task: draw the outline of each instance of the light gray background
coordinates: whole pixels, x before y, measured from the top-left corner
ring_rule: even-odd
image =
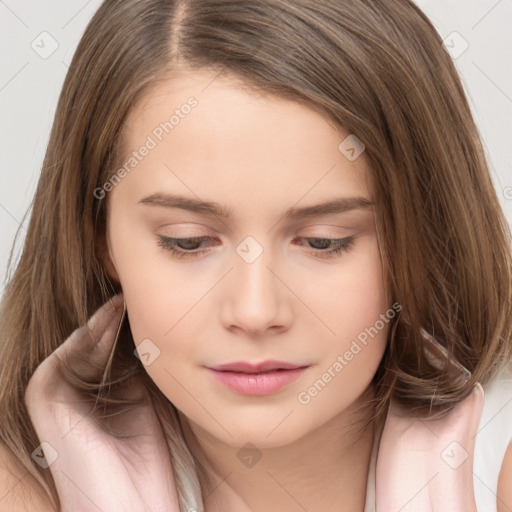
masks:
[[[1,228],[0,251],[0,293],[4,290],[8,256],[16,231],[21,224],[21,234],[16,245],[14,263],[20,255],[28,217],[20,224],[34,194],[48,139],[58,96],[72,55],[88,21],[100,4],[100,0],[48,0],[42,3],[31,0],[0,0],[0,174],[0,224]],[[512,166],[511,162],[512,104],[512,0],[416,0],[431,19],[442,37],[452,49],[454,59],[462,77],[486,150],[492,169],[494,182],[509,222],[512,226]]]

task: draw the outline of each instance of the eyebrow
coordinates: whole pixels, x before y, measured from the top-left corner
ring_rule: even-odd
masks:
[[[177,208],[204,215],[217,216],[223,218],[230,218],[233,210],[214,202],[200,200],[179,195],[159,193],[155,193],[140,200],[139,203],[146,205],[163,207],[168,208]],[[284,215],[285,218],[297,220],[331,214],[341,213],[357,209],[369,209],[374,203],[367,198],[360,196],[339,198],[315,205],[303,207],[292,207],[287,210]]]

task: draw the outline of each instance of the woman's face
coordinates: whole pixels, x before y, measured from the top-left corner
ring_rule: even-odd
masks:
[[[108,195],[108,236],[113,276],[119,280],[124,293],[131,329],[147,373],[171,402],[186,416],[191,424],[232,445],[241,446],[250,441],[262,448],[287,444],[341,415],[347,417],[367,388],[382,358],[391,319],[395,313],[385,292],[378,241],[369,194],[365,156],[356,140],[337,130],[318,113],[296,102],[247,92],[235,81],[197,70],[160,84],[127,118],[124,142],[125,154],[116,178],[95,193]],[[306,369],[251,376],[214,371],[210,368],[236,362],[259,363],[271,359]],[[173,245],[171,238],[189,239]]]

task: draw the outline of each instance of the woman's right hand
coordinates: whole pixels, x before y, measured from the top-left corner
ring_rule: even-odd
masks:
[[[123,298],[120,294],[99,308],[86,325],[75,330],[70,337],[39,365],[28,383],[25,398],[31,421],[42,444],[34,449],[33,458],[51,471],[58,491],[62,512],[86,512],[100,510],[106,512],[179,512],[178,502],[167,444],[160,424],[146,390],[140,380],[136,379],[126,386],[126,397],[143,395],[144,399],[142,405],[129,408],[113,420],[130,438],[118,439],[103,428],[93,412],[93,404],[63,378],[56,366],[59,358],[68,361],[89,382],[100,382],[124,310]]]

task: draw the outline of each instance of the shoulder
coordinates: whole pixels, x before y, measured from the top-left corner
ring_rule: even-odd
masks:
[[[21,468],[13,463],[5,447],[0,444],[0,510],[7,510],[11,512],[56,512],[56,511],[49,499],[36,485],[34,477],[26,470]]]

